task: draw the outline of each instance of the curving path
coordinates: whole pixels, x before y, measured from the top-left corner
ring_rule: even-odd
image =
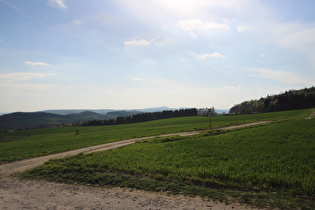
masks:
[[[314,112],[307,117],[304,119],[313,119],[311,118],[315,117],[315,112]]]
[[[177,133],[152,136],[147,137],[137,138],[115,142],[92,146],[91,147],[83,148],[55,154],[44,156],[28,159],[18,161],[10,163],[0,165],[0,177],[3,176],[9,175],[14,173],[21,172],[37,167],[41,165],[45,162],[51,159],[58,159],[83,153],[85,154],[94,152],[107,150],[116,148],[134,143],[137,141],[158,137],[174,136],[175,135],[186,136],[198,134],[206,130],[201,130],[199,131],[194,131]],[[238,125],[219,128],[225,130],[229,129],[233,129],[268,123],[272,121],[260,121],[256,122]]]

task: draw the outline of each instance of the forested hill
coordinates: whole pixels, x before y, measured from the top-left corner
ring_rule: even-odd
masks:
[[[115,125],[133,123],[143,122],[161,119],[171,118],[176,117],[193,116],[197,116],[199,111],[195,108],[189,108],[191,109],[170,110],[166,110],[159,112],[153,112],[141,113],[124,117],[124,116],[117,117],[116,119],[102,120],[98,120],[88,121],[80,123],[81,126],[96,126],[111,125]]]
[[[311,108],[315,107],[315,86],[299,90],[294,90],[286,91],[285,93],[276,95],[268,96],[265,98],[261,98],[257,100],[246,101],[239,104],[233,106],[230,110],[229,114],[243,114],[258,113],[267,112],[280,111],[293,110],[300,109]]]
[[[20,129],[42,127],[46,127],[56,125],[72,123],[77,123],[81,121],[94,120],[99,120],[114,119],[120,117],[128,116],[141,113],[140,111],[121,111],[109,112],[105,115],[96,113],[91,111],[83,111],[83,112],[71,114],[64,115],[48,113],[44,112],[17,112],[0,116],[0,131],[2,130]]]
[[[159,112],[143,112],[135,110],[124,110],[108,112],[108,113],[104,115],[90,111],[85,111],[78,113],[69,114],[65,115],[42,112],[17,112],[0,116],[0,130],[11,130],[18,129],[35,128],[55,126],[65,126],[82,125],[86,126],[103,125],[113,125],[129,123],[142,122],[153,120],[169,118],[173,117],[192,116],[198,115],[197,109],[193,108],[191,109],[166,110]]]

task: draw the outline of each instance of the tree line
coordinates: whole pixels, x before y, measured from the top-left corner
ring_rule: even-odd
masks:
[[[258,100],[252,100],[243,102],[239,104],[233,106],[230,110],[229,114],[243,114],[258,113],[269,112],[280,111],[293,110],[311,108],[315,107],[315,86],[299,90],[294,90],[286,91],[285,93],[271,96],[268,95],[266,98],[261,98]]]
[[[195,107],[190,109],[186,109],[172,110],[167,110],[160,112],[155,112],[141,113],[129,116],[123,117],[118,117],[115,119],[99,120],[85,121],[80,123],[79,125],[84,126],[93,126],[114,125],[123,124],[134,123],[143,122],[162,119],[177,117],[192,116],[196,116],[198,115],[198,111]]]

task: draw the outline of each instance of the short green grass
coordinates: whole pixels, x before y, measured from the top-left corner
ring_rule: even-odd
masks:
[[[183,117],[179,118],[176,118],[140,123],[122,125],[108,126],[82,127],[73,127],[55,128],[37,129],[4,133],[0,134],[0,163],[9,162],[17,160],[57,153],[80,148],[116,141],[133,138],[140,137],[185,131],[208,129],[209,127],[209,119],[206,117]],[[212,127],[220,127],[262,120],[280,120],[292,118],[298,115],[305,116],[309,114],[310,110],[307,111],[304,110],[300,111],[245,115],[241,115],[222,117],[224,116],[212,117]],[[77,128],[79,131],[79,135],[74,135]]]
[[[205,132],[197,136],[157,138],[140,142],[117,149],[85,155],[81,154],[76,156],[47,162],[46,164],[31,171],[24,173],[23,177],[43,177],[47,179],[71,183],[77,182],[98,185],[109,185],[159,191],[169,191],[173,193],[200,195],[231,203],[233,199],[261,207],[277,207],[285,209],[292,208],[314,209],[315,179],[315,119],[309,120],[303,119],[315,109],[286,112],[271,113],[256,115],[233,116],[216,118],[215,127],[236,123],[270,119],[278,120],[267,125],[228,131],[215,131]]]
[[[154,122],[140,123],[125,125],[108,126],[78,127],[51,128],[20,131],[9,133],[0,134],[0,162],[8,162],[21,159],[46,155],[90,146],[100,144],[127,139],[139,137],[156,135],[160,134],[169,133],[185,130],[197,129],[207,123],[206,119],[201,117],[190,117],[179,120],[175,118],[173,119],[163,120]],[[79,134],[75,135],[77,129],[79,130]]]

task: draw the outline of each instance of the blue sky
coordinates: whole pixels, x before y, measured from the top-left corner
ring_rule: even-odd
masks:
[[[0,112],[35,111],[50,109],[98,109],[102,108],[131,109],[163,106],[176,107],[214,107],[218,109],[229,109],[235,104],[292,89],[299,89],[315,85],[315,1],[311,0],[214,0],[210,1],[202,0],[44,0],[0,0]]]

